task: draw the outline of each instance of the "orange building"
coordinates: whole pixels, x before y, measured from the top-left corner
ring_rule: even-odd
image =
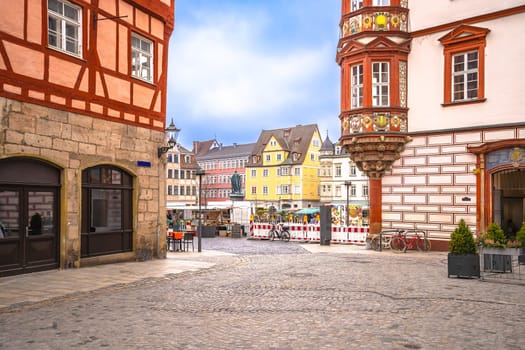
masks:
[[[165,256],[164,218],[165,190],[165,157],[158,156],[157,148],[165,145],[166,101],[168,42],[174,25],[174,0],[20,0],[3,3],[0,30],[0,275],[17,274],[49,269],[85,266],[89,264]]]

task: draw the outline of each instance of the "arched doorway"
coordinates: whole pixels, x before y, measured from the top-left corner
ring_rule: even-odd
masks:
[[[518,139],[514,140],[504,140],[467,147],[470,152],[477,155],[477,160],[475,169],[478,199],[477,208],[477,232],[484,232],[489,225],[494,222],[500,225],[510,236],[518,230],[525,218],[525,139]],[[510,219],[514,225],[510,225]]]
[[[0,160],[0,275],[4,276],[59,268],[59,213],[60,169],[40,160],[29,158],[15,157]]]

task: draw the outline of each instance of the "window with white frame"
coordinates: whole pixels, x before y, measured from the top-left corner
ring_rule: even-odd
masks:
[[[453,102],[463,101],[477,99],[478,97],[478,84],[479,80],[478,73],[479,66],[478,55],[478,50],[469,52],[453,55],[453,76],[452,99]]]
[[[300,167],[296,167],[295,169],[294,167],[294,175],[296,176],[300,176],[301,174],[301,169]]]
[[[368,185],[363,185],[362,190],[362,196],[364,197],[368,197],[369,195],[369,189]]]
[[[263,177],[268,177],[269,175],[269,169],[263,169]]]
[[[350,195],[351,197],[355,197],[356,195],[356,189],[357,191],[356,185],[352,184],[350,190]]]
[[[355,11],[363,7],[363,0],[351,0],[351,11]]]
[[[341,197],[341,186],[337,185],[336,187],[335,185],[335,196],[337,197]]]
[[[289,168],[285,167],[284,167],[282,168],[281,169],[281,176],[288,176],[289,174]]]
[[[373,6],[389,6],[390,4],[390,0],[373,0]]]
[[[271,155],[270,154],[266,154],[265,157],[266,161],[269,161],[267,162],[271,161]]]
[[[262,192],[263,190],[263,195],[267,195],[269,194],[269,190],[268,186],[263,186]]]
[[[351,108],[361,108],[363,100],[363,65],[359,64],[351,67]]]
[[[281,153],[277,153],[276,155],[276,159],[277,161],[281,161],[282,159],[282,154]]]
[[[355,165],[351,165],[350,168],[350,175],[352,176],[356,176],[357,170],[356,171],[356,167]]]
[[[300,194],[301,192],[301,186],[299,185],[295,185],[294,188],[294,193],[296,194]]]
[[[281,190],[280,194],[289,194],[289,185],[281,185]]]
[[[257,194],[257,188],[256,186],[252,186],[251,189],[251,194]]]
[[[251,172],[251,177],[256,177],[257,175],[257,170],[256,169],[252,169]]]
[[[48,45],[51,47],[79,57],[82,55],[82,29],[81,25],[82,21],[82,8],[66,1],[60,0],[48,0]]]
[[[132,33],[131,64],[131,74],[132,76],[148,82],[153,82],[153,42],[135,33]]]
[[[336,164],[338,165],[335,165],[335,177],[341,177],[342,175],[341,165],[340,164]]]
[[[380,107],[389,106],[389,62],[374,62],[372,65],[372,99],[373,107]]]
[[[320,140],[318,139],[313,139],[312,142],[313,147],[319,147],[320,145]]]
[[[315,161],[315,154],[314,153],[310,153],[310,159],[311,161]]]

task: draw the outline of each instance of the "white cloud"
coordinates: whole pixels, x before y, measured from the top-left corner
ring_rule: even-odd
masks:
[[[260,13],[250,13],[249,19],[240,14],[232,13],[223,15],[199,13],[193,25],[188,22],[177,22],[170,49],[169,76],[169,96],[178,111],[183,110],[193,117],[206,122],[206,118],[224,121],[240,117],[246,122],[257,121],[264,117],[266,121],[279,117],[280,112],[290,110],[294,106],[307,103],[316,98],[318,86],[312,83],[323,79],[327,72],[327,58],[333,63],[334,49],[328,45],[324,47],[298,48],[291,47],[287,50],[264,49],[270,45],[263,41],[265,30],[269,29],[267,17]]]

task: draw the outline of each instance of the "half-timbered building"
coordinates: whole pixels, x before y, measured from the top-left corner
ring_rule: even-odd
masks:
[[[165,256],[165,157],[158,157],[157,148],[165,145],[166,99],[168,43],[174,24],[174,0],[18,0],[3,2],[0,26],[0,225],[0,274],[16,274],[48,269],[78,267],[90,264]]]

